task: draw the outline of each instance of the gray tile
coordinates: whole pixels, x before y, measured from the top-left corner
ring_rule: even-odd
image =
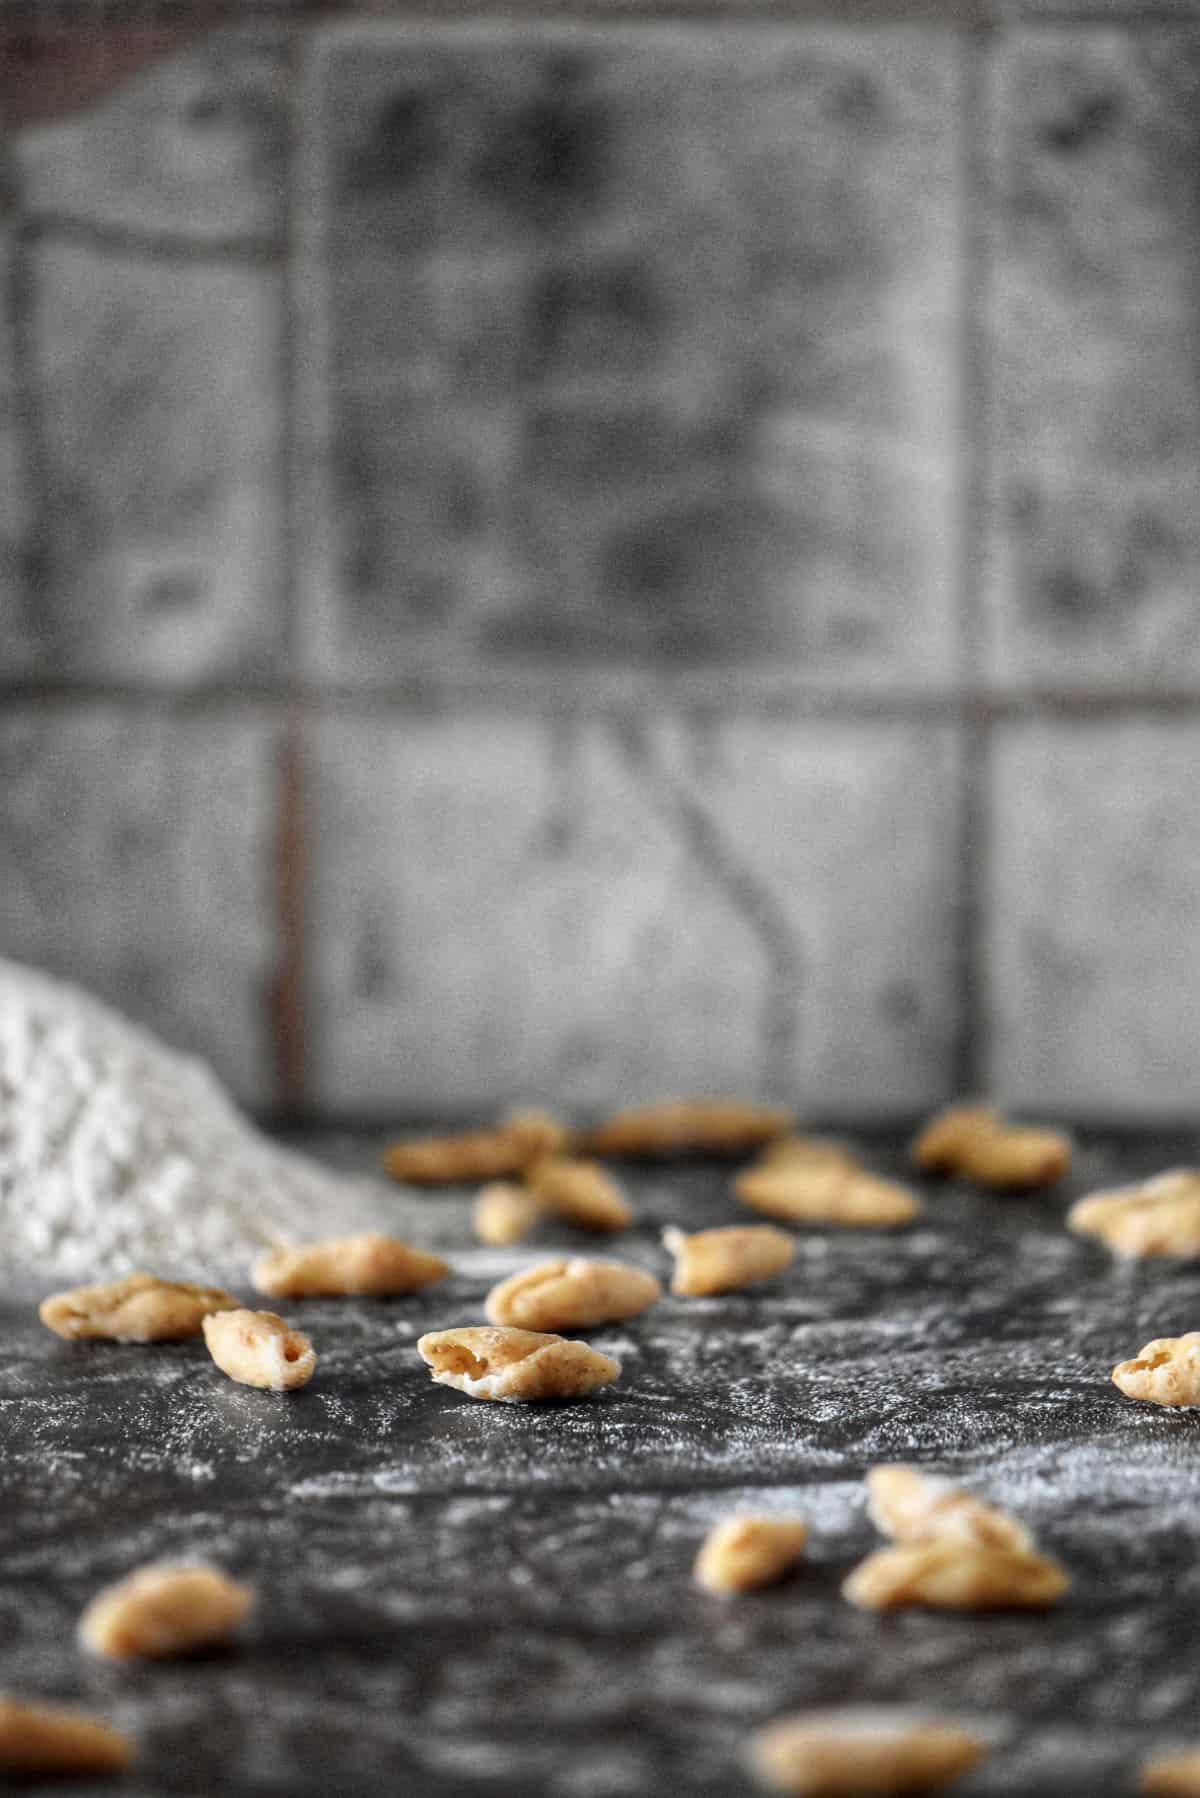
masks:
[[[282,654],[278,280],[271,272],[201,264],[144,263],[73,247],[43,245],[36,254],[36,375],[44,449],[48,538],[40,547],[43,583],[36,614],[38,665],[55,674],[187,681],[225,672],[268,672]]]
[[[999,733],[995,755],[995,818],[988,929],[993,1084],[1003,1096],[1049,1111],[1149,1120],[1195,1114],[1200,1045],[1200,979],[1195,952],[1195,923],[1200,907],[1200,836],[1194,799],[1200,732],[1191,720],[1014,724]]]
[[[452,34],[379,28],[322,39],[310,73],[305,287],[315,480],[309,657],[315,671],[372,678],[432,666],[554,663],[572,668],[782,667],[814,682],[937,684],[953,675],[953,304],[958,279],[954,165],[958,46],[951,34],[913,31],[475,28]]]
[[[276,953],[271,907],[275,735],[274,726],[248,711],[178,715],[166,710],[79,704],[10,707],[0,718],[0,955],[28,962],[81,984],[159,1033],[170,1045],[205,1056],[242,1099],[261,1103],[273,1096],[265,1001]]]
[[[987,584],[991,673],[1000,681],[1099,686],[1191,685],[1200,680],[1200,618],[1195,577],[1200,553],[1200,280],[1200,235],[1193,174],[1200,151],[1200,31],[1077,29],[1016,33],[1000,57],[996,83],[1000,130],[995,177],[995,241],[992,328],[996,433]]]
[[[151,235],[182,234],[197,240],[271,237],[281,231],[287,99],[283,52],[274,41],[240,33],[218,33],[124,81],[95,105],[22,132],[14,141],[28,204],[33,211]]]
[[[486,1111],[531,1098],[583,1109],[670,1091],[771,1090],[814,1109],[847,1113],[908,1111],[941,1095],[950,1083],[954,745],[944,729],[755,721],[692,728],[664,721],[644,728],[431,712],[323,720],[314,747],[317,824],[310,919],[315,1096],[333,1110],[404,1115]]]

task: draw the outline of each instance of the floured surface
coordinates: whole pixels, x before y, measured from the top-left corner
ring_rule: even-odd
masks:
[[[251,1252],[303,1234],[343,1229],[363,1220],[368,1199],[349,1182],[282,1150],[249,1126],[204,1066],[173,1051],[81,991],[10,962],[0,961],[0,1267],[68,1280],[101,1279],[140,1268],[204,1279],[235,1270]]]
[[[392,1301],[316,1301],[288,1307],[321,1358],[313,1384],[290,1399],[234,1387],[190,1344],[147,1349],[58,1343],[15,1301],[0,1316],[1,1685],[89,1699],[148,1739],[145,1776],[120,1788],[138,1793],[440,1798],[748,1797],[754,1788],[737,1760],[745,1735],[784,1709],[841,1702],[917,1704],[995,1721],[1005,1737],[993,1760],[960,1786],[965,1798],[1119,1798],[1138,1756],[1198,1735],[1200,1414],[1133,1406],[1109,1383],[1110,1366],[1150,1337],[1200,1323],[1200,1265],[1123,1267],[1061,1225],[1069,1199],[1089,1185],[1165,1166],[1175,1144],[1118,1154],[1093,1151],[1061,1197],[998,1200],[931,1186],[922,1224],[904,1233],[802,1232],[795,1265],[768,1288],[705,1301],[672,1300],[587,1340],[623,1361],[622,1380],[577,1405],[486,1407],[433,1384],[414,1349],[421,1332],[482,1319],[482,1299],[494,1280],[579,1241],[560,1229],[512,1250],[463,1248],[466,1198],[396,1195],[397,1219],[415,1219],[458,1270],[443,1286]],[[879,1540],[866,1518],[863,1473],[874,1463],[902,1459],[952,1475],[1023,1518],[1075,1579],[1065,1603],[1045,1616],[862,1615],[837,1596],[841,1578]],[[84,1665],[69,1643],[74,1616],[95,1589],[141,1560],[188,1555],[209,1558],[260,1588],[262,1605],[237,1656],[128,1676]],[[714,1521],[739,1507],[809,1520],[806,1562],[779,1588],[730,1602],[705,1595],[690,1579],[695,1549]],[[619,1252],[662,1275],[661,1223],[694,1228],[740,1220],[719,1171],[628,1177],[641,1226]],[[348,1145],[345,1160],[369,1164],[368,1145]]]

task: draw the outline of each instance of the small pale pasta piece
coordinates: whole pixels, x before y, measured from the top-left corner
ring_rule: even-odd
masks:
[[[797,1519],[746,1516],[728,1518],[717,1525],[702,1544],[693,1569],[697,1582],[716,1593],[735,1593],[759,1589],[778,1581],[802,1557],[809,1533],[807,1523]]]
[[[851,1169],[861,1167],[861,1161],[848,1145],[831,1139],[809,1137],[799,1134],[789,1134],[772,1139],[765,1145],[753,1167],[754,1172],[767,1168],[831,1165]]]
[[[546,1201],[526,1187],[508,1181],[495,1181],[483,1187],[477,1198],[473,1215],[473,1227],[478,1240],[493,1246],[508,1246],[525,1239],[548,1211]]]
[[[862,1228],[894,1227],[907,1224],[920,1214],[920,1203],[908,1189],[840,1160],[816,1158],[798,1159],[746,1170],[734,1181],[738,1198],[755,1210],[794,1223],[823,1223]]]
[[[1071,1208],[1067,1217],[1068,1227],[1077,1234],[1090,1235],[1102,1240],[1112,1252],[1127,1258],[1159,1257],[1200,1258],[1200,1173],[1189,1169],[1174,1169],[1141,1184],[1082,1197]]]
[[[268,1252],[255,1263],[252,1281],[259,1292],[277,1299],[329,1296],[382,1296],[415,1292],[444,1278],[451,1271],[448,1263],[439,1257],[377,1232]]]
[[[290,1390],[304,1386],[313,1377],[317,1356],[308,1338],[288,1325],[280,1316],[269,1312],[241,1309],[212,1315],[204,1320],[203,1331],[210,1355],[218,1367],[237,1383],[270,1390]]]
[[[923,1171],[941,1173],[956,1173],[964,1171],[964,1165],[980,1141],[993,1134],[1001,1124],[1000,1116],[992,1106],[961,1104],[938,1113],[924,1125],[912,1145],[912,1161]]]
[[[559,1153],[568,1145],[569,1132],[562,1123],[545,1112],[518,1112],[491,1129],[449,1135],[412,1138],[390,1144],[382,1159],[386,1173],[399,1182],[427,1185],[476,1183],[519,1175],[543,1156]]]
[[[956,1106],[936,1116],[917,1137],[912,1153],[916,1165],[926,1171],[960,1175],[990,1188],[1028,1191],[1060,1179],[1070,1165],[1072,1149],[1070,1137],[1057,1130],[1011,1125],[995,1108],[987,1105]]]
[[[878,1706],[807,1712],[777,1720],[751,1739],[749,1759],[761,1782],[771,1790],[798,1798],[910,1798],[938,1791],[969,1771],[987,1755],[990,1745],[977,1733],[947,1719],[914,1716],[912,1712]]]
[[[1155,1339],[1145,1345],[1137,1357],[1119,1363],[1113,1370],[1112,1379],[1121,1391],[1130,1398],[1167,1407],[1182,1407],[1200,1405],[1200,1332],[1192,1332],[1176,1338]]]
[[[189,1338],[199,1334],[205,1317],[215,1312],[238,1309],[240,1301],[221,1289],[164,1280],[145,1272],[138,1272],[107,1284],[83,1287],[50,1295],[39,1307],[40,1320],[55,1333],[69,1340],[98,1339],[140,1343]]]
[[[672,1226],[663,1231],[663,1243],[676,1260],[670,1291],[679,1296],[708,1296],[747,1287],[771,1279],[791,1264],[797,1250],[793,1237],[770,1226],[730,1226],[688,1234]]]
[[[942,1536],[876,1551],[861,1563],[843,1584],[843,1595],[860,1609],[881,1610],[913,1606],[937,1609],[975,1610],[1050,1607],[1068,1590],[1070,1580],[1060,1565],[1036,1552],[994,1547],[951,1537]]]
[[[131,1739],[102,1721],[64,1706],[27,1703],[0,1695],[0,1775],[23,1779],[99,1775],[123,1770],[132,1764],[136,1753]]]
[[[1200,1747],[1157,1757],[1144,1763],[1140,1772],[1139,1791],[1147,1798],[1200,1798]]]
[[[546,1332],[588,1328],[637,1316],[661,1298],[662,1286],[653,1275],[630,1265],[574,1258],[552,1260],[519,1273],[494,1287],[485,1301],[485,1314],[493,1324]]]
[[[634,1221],[632,1211],[620,1188],[610,1175],[596,1163],[553,1156],[538,1162],[527,1175],[533,1195],[547,1208],[576,1226],[599,1233],[616,1233],[629,1228]]]
[[[79,1641],[89,1652],[109,1658],[163,1658],[182,1655],[227,1641],[253,1606],[254,1592],[210,1565],[157,1563],[144,1566],[98,1594],[86,1608],[79,1622]]]
[[[945,1480],[905,1465],[885,1465],[871,1469],[867,1476],[869,1515],[879,1530],[899,1543],[912,1543],[940,1537],[969,1541],[984,1546],[1028,1552],[1035,1546],[1031,1534],[1019,1521]]]
[[[642,1159],[676,1155],[713,1154],[737,1154],[788,1132],[792,1116],[785,1110],[737,1100],[721,1099],[682,1099],[654,1103],[621,1111],[582,1136],[579,1145],[587,1153]]]
[[[568,1340],[558,1335],[507,1327],[464,1326],[426,1334],[418,1340],[417,1350],[431,1370],[434,1382],[448,1385],[476,1399],[509,1403],[580,1397],[619,1378],[621,1363],[581,1342]]]

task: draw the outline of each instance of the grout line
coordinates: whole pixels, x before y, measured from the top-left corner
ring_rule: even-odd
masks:
[[[22,320],[25,304],[25,273],[17,240],[15,198],[12,210],[0,217],[4,246],[3,279],[0,283],[0,336],[11,353],[12,368],[5,367],[9,377],[10,432],[15,453],[16,521],[9,539],[7,524],[0,552],[4,559],[0,577],[5,579],[16,624],[10,623],[6,634],[20,646],[32,616],[30,550],[32,535],[32,498],[28,490],[27,407],[22,389],[29,370]],[[0,183],[6,196],[14,191],[18,178],[14,159],[6,158],[3,137],[0,131]]]
[[[173,28],[206,31],[245,24],[251,27],[302,22],[329,10],[329,0],[140,0],[53,0],[0,0],[0,24],[5,31],[20,32],[40,43],[71,30],[86,30],[93,33],[122,29],[159,30]]]
[[[1136,0],[1121,0],[1109,7],[1090,5],[1072,6],[1068,0],[1056,6],[1053,0],[1044,0],[1044,4],[1022,4],[1017,0],[1015,4],[1000,9],[996,15],[996,23],[1031,30],[1059,31],[1068,26],[1115,31],[1170,28],[1194,31],[1200,24],[1200,11],[1192,4],[1173,8],[1169,5],[1139,5]]]
[[[989,0],[841,0],[740,0],[616,0],[611,9],[598,14],[594,0],[452,0],[441,10],[424,0],[384,7],[377,2],[368,9],[348,2],[300,20],[302,24],[319,27],[341,44],[365,43],[390,45],[400,33],[418,33],[427,39],[507,34],[511,29],[541,29],[567,36],[591,35],[598,40],[628,30],[702,27],[735,31],[776,30],[793,26],[833,29],[953,28],[982,21]]]
[[[1116,28],[1127,26],[1195,26],[1197,14],[1181,0],[1119,0],[1109,7],[1092,0],[1074,6],[1070,0],[847,0],[840,6],[833,0],[760,0],[756,7],[729,5],[726,0],[621,0],[612,12],[598,18],[592,0],[460,0],[446,11],[436,11],[419,0],[384,11],[334,0],[283,0],[197,5],[194,0],[159,0],[142,8],[138,23],[144,28],[176,26],[197,31],[228,28],[283,25],[298,30],[328,27],[375,37],[409,29],[433,32],[481,26],[584,25],[600,32],[645,24],[743,28],[812,25],[822,28],[971,27],[989,23],[1056,30],[1064,25]],[[5,32],[25,32],[43,38],[72,29],[107,30],[128,22],[116,0],[108,10],[91,0],[0,0],[0,27]]]
[[[300,137],[297,99],[299,64],[296,38],[288,44],[285,61],[287,104],[281,218],[283,265],[278,284],[278,484],[281,526],[277,596],[281,611],[288,701],[281,745],[277,802],[274,902],[279,957],[269,1012],[278,1099],[286,1113],[303,1111],[308,1094],[306,891],[308,872],[308,833],[305,746],[307,716],[295,693],[299,676],[297,588],[299,573],[296,533],[299,520],[298,491],[297,326],[295,300],[295,236],[296,176]]]
[[[211,681],[201,685],[0,674],[0,707],[107,704],[197,712],[276,706],[305,717],[345,714],[371,717],[402,708],[429,712],[474,705],[485,711],[527,702],[532,717],[609,717],[615,704],[627,712],[652,704],[656,714],[687,716],[698,711],[732,717],[750,711],[756,716],[840,725],[957,724],[986,727],[1024,721],[1085,725],[1110,718],[1200,723],[1200,691],[1047,689],[999,694],[974,688],[937,693],[836,690],[828,693],[768,677],[758,686],[753,675],[731,684],[728,674],[710,677],[719,684],[697,684],[696,677],[636,677],[627,670],[593,680],[586,675],[575,681],[539,666],[506,673],[476,668],[360,686],[349,682],[309,683],[249,675],[234,682]]]
[[[298,37],[290,37],[283,62],[286,91],[286,126],[284,143],[280,233],[282,257],[279,302],[280,333],[279,369],[281,512],[283,527],[279,576],[283,608],[285,666],[290,691],[300,679],[298,528],[300,524],[300,452],[299,356],[300,334],[296,288],[301,273],[297,260],[299,232],[297,222],[299,161],[301,152],[300,89],[301,60]]]
[[[989,484],[988,342],[986,313],[988,273],[987,164],[990,118],[987,103],[991,37],[986,27],[963,35],[959,200],[963,255],[959,301],[959,443],[962,480],[959,492],[959,656],[964,692],[976,690],[982,681],[986,650],[986,621],[983,605]],[[968,704],[963,707],[960,731],[962,761],[958,828],[957,1031],[953,1053],[954,1084],[961,1095],[982,1091],[985,1084],[987,1013],[984,970],[989,809],[990,711]]]
[[[292,333],[293,527],[295,537],[293,675],[298,688],[309,688],[308,673],[331,634],[336,638],[340,617],[330,598],[338,589],[333,466],[335,446],[331,394],[336,378],[330,320],[332,272],[326,161],[332,134],[330,83],[321,53],[322,36],[298,38],[292,49],[291,102],[296,122],[289,161],[289,302]]]
[[[955,1047],[954,1070],[957,1095],[968,1097],[988,1091],[987,1070],[989,1060],[987,1034],[990,1024],[985,961],[988,913],[988,875],[990,860],[990,796],[991,746],[988,728],[968,723],[963,743],[958,960],[959,1031]]]
[[[321,1156],[330,1144],[367,1153],[382,1139],[435,1127],[449,1131],[477,1129],[480,1123],[479,1107],[433,1114],[427,1110],[400,1109],[351,1114],[342,1110],[321,1111],[311,1106],[291,1111],[257,1107],[250,1112],[256,1124],[285,1145]],[[1137,1147],[1144,1143],[1166,1143],[1174,1154],[1179,1144],[1197,1142],[1196,1116],[1176,1114],[1146,1120],[1135,1115],[1044,1110],[1031,1106],[1021,1108],[1022,1118],[1055,1124],[1078,1133],[1086,1150],[1095,1144]],[[857,1142],[882,1154],[901,1151],[930,1114],[929,1109],[900,1112],[821,1112],[805,1118],[805,1128],[815,1134],[853,1134]],[[736,1157],[727,1164],[700,1159],[631,1164],[616,1160],[615,1167],[636,1166],[655,1177],[685,1175],[699,1169],[720,1174],[739,1165]],[[370,1159],[352,1171],[385,1179]],[[335,1159],[325,1164],[346,1171],[345,1165]],[[585,1124],[594,1120],[582,1111],[577,1121]],[[459,1188],[459,1196],[469,1196],[469,1188]]]
[[[149,232],[112,222],[96,221],[79,216],[35,210],[28,214],[25,226],[33,241],[87,249],[94,253],[172,265],[196,263],[260,267],[277,265],[286,254],[286,240],[273,238],[224,237],[198,238],[175,232]]]
[[[307,849],[305,761],[297,717],[290,715],[285,722],[279,749],[273,892],[279,948],[276,972],[269,996],[268,1013],[275,1067],[275,1088],[283,1116],[292,1117],[303,1113],[308,1102],[305,997]]]
[[[23,482],[26,519],[20,550],[21,595],[26,616],[32,623],[43,606],[50,514],[50,480],[37,352],[35,279],[19,168],[13,158],[13,178],[16,188],[9,254],[9,275],[5,297],[13,354],[12,376],[14,429],[20,476]]]
[[[990,33],[975,29],[962,35],[961,106],[958,123],[959,183],[957,193],[961,239],[957,356],[959,383],[957,433],[960,464],[958,562],[959,599],[958,642],[960,687],[964,693],[982,690],[985,682],[986,628],[982,596],[988,499],[987,332],[986,324],[987,230],[984,211],[988,192],[987,91]]]

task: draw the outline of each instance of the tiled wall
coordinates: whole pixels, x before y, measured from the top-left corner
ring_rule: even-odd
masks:
[[[754,1088],[832,1118],[905,1115],[969,1087],[1078,1117],[1186,1117],[1200,1094],[1200,806],[1200,6],[1003,9],[991,18],[658,20],[269,23],[224,30],[155,64],[79,111],[8,131],[0,198],[0,950],[76,976],[211,1060],[253,1105],[332,1115],[466,1113],[534,1097],[584,1109],[658,1090]]]

